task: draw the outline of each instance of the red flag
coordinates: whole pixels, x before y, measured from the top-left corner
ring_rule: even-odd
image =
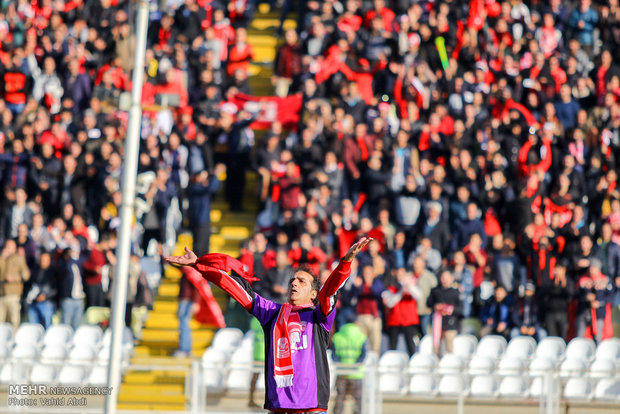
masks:
[[[253,113],[260,109],[260,113],[251,127],[255,129],[268,129],[274,121],[280,121],[284,128],[292,129],[296,129],[300,118],[300,113],[302,106],[302,94],[300,93],[284,97],[273,96],[261,97],[248,95],[240,93],[234,96],[230,102],[234,104],[239,108],[247,111]],[[260,108],[258,102],[265,102],[264,108]]]
[[[435,311],[432,318],[432,330],[433,346],[437,354],[440,346],[440,342],[442,334],[442,324],[443,316],[441,312]]]
[[[208,281],[203,278],[200,272],[193,268],[188,266],[184,266],[182,271],[190,282],[199,292],[201,299],[199,303],[199,310],[195,317],[197,321],[203,324],[215,325],[219,328],[223,328],[226,326],[223,314],[212,293]]]

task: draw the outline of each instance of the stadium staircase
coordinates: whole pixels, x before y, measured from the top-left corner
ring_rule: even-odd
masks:
[[[146,321],[140,340],[130,364],[144,367],[153,366],[157,369],[130,369],[124,376],[119,395],[118,409],[134,410],[185,411],[189,405],[185,394],[186,374],[190,369],[192,359],[201,357],[214,335],[216,327],[203,325],[194,320],[190,322],[192,333],[192,358],[175,358],[170,357],[178,347],[177,297],[181,272],[167,265],[153,308]],[[240,242],[251,236],[257,213],[256,196],[259,183],[256,174],[248,172],[243,204],[245,211],[241,213],[229,212],[223,194],[223,186],[216,196],[212,206],[211,217],[212,223],[211,250],[238,257]],[[248,31],[248,41],[254,49],[254,61],[250,68],[250,85],[253,94],[261,96],[273,95],[272,70],[278,39],[273,35],[279,23],[279,11],[265,10],[266,4],[261,4]],[[192,245],[191,233],[184,233],[179,235],[174,254],[183,254],[183,247]],[[224,313],[228,302],[227,294],[215,287],[213,293]],[[286,19],[284,29],[293,28],[297,25],[294,20]],[[261,131],[256,131],[257,140],[262,136]]]

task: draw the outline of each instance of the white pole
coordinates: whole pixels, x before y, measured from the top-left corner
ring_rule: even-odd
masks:
[[[112,339],[111,343],[108,376],[108,386],[111,390],[105,401],[105,414],[115,414],[120,384],[121,352],[128,284],[128,273],[130,256],[131,226],[134,214],[135,188],[140,138],[140,130],[142,114],[141,105],[142,87],[143,81],[147,31],[148,27],[149,5],[148,0],[139,0],[136,18],[136,39],[132,81],[131,103],[127,136],[125,142],[125,156],[123,172],[120,234],[116,252],[118,262],[116,269],[111,319]]]

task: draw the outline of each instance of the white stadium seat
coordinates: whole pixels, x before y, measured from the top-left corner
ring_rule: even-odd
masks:
[[[432,335],[425,335],[421,340],[419,344],[418,350],[418,354],[419,353],[427,355],[433,355],[435,354],[434,350],[433,341]]]
[[[498,388],[498,384],[497,380],[494,376],[488,375],[478,375],[480,376],[475,376],[471,379],[470,392],[470,397],[483,398],[493,398],[497,396]]]
[[[495,359],[499,359],[505,351],[506,347],[506,341],[504,337],[497,335],[489,335],[482,337],[476,350],[476,355],[485,355]]]
[[[408,362],[409,358],[407,353],[395,350],[391,350],[383,353],[379,360],[379,368],[385,370],[389,369],[392,370],[401,370],[406,367]]]
[[[453,353],[460,356],[465,360],[469,360],[475,352],[478,341],[473,335],[465,334],[459,334],[454,338],[453,347]]]
[[[15,382],[13,378],[13,364],[11,363],[5,363],[2,367],[0,371],[0,383],[6,384],[13,383]]]
[[[587,365],[585,361],[580,359],[566,359],[561,363],[560,368],[560,377],[564,378],[577,377],[581,377],[586,375]]]
[[[208,367],[223,368],[228,362],[229,354],[219,349],[207,348],[204,353],[202,357],[202,362],[203,366]]]
[[[15,335],[14,341],[16,345],[28,344],[32,344],[38,347],[44,335],[44,330],[42,325],[33,323],[23,323],[18,329]]]
[[[49,384],[53,383],[56,379],[56,375],[58,371],[58,367],[53,365],[41,364],[35,364],[32,368],[30,376],[30,383],[35,384]]]
[[[566,400],[573,401],[582,401],[590,399],[592,392],[592,386],[590,380],[583,378],[570,378],[564,387],[563,396]]]
[[[40,354],[41,362],[61,362],[66,358],[67,354],[67,349],[65,346],[58,344],[49,344],[44,347]]]
[[[219,349],[232,354],[235,350],[240,344],[243,337],[243,332],[236,328],[224,328],[217,331],[213,339],[211,346],[212,348]]]
[[[599,357],[611,359],[617,362],[620,362],[620,339],[616,338],[613,338],[602,341],[597,347],[596,352],[596,357]]]
[[[557,361],[561,359],[565,351],[566,345],[563,339],[559,337],[546,337],[541,340],[537,346],[535,354],[535,358],[542,357],[547,357]]]
[[[80,345],[71,349],[68,356],[68,360],[69,364],[80,365],[90,365],[95,359],[97,355],[95,349],[85,345]]]
[[[211,348],[207,348],[201,359],[203,368],[203,385],[212,391],[217,391],[222,390],[225,384],[224,382],[225,378],[224,375],[228,362],[229,354],[221,350],[210,347]]]
[[[3,343],[4,344],[0,344],[0,359],[4,359],[10,356],[11,351],[8,345]]]
[[[460,373],[463,369],[465,365],[464,359],[455,354],[447,354],[442,357],[439,363],[437,372],[442,375],[447,374],[455,374]]]
[[[0,344],[7,345],[11,345],[13,340],[13,325],[7,322],[2,322],[4,323],[0,323]]]
[[[48,328],[48,329],[45,333],[43,340],[43,345],[45,346],[54,345],[58,344],[59,345],[67,346],[71,341],[74,334],[73,330],[70,325],[64,324],[55,324]]]
[[[532,337],[528,336],[518,336],[510,340],[507,347],[506,352],[506,356],[510,356],[510,357],[524,360],[528,360],[532,358],[536,349],[536,342]]]
[[[541,376],[533,378],[532,382],[529,388],[529,394],[531,398],[538,399],[542,396],[546,396],[548,387],[545,377]]]
[[[246,350],[239,348],[233,354],[230,360],[230,368],[227,377],[226,388],[230,390],[245,391],[249,389],[250,381],[252,376],[253,358],[253,354],[246,351]]]
[[[599,382],[596,387],[594,393],[594,399],[602,401],[620,401],[620,381],[619,377],[614,379],[604,379]]]
[[[76,331],[73,337],[73,346],[80,346],[85,345],[90,347],[94,349],[98,349],[103,335],[102,331],[100,327],[95,325],[81,325]]]
[[[609,378],[613,376],[616,372],[618,368],[617,364],[613,360],[601,357],[597,357],[592,363],[589,370],[591,378]]]
[[[86,368],[82,366],[70,365],[66,365],[62,367],[58,377],[58,383],[62,385],[80,385],[84,382],[86,375]]]
[[[523,398],[527,396],[527,388],[525,379],[522,377],[514,376],[510,376],[502,379],[499,389],[499,396],[503,398]]]
[[[104,386],[107,384],[108,366],[95,365],[87,378],[87,383],[92,386]]]
[[[405,392],[405,377],[402,372],[406,370],[409,358],[407,353],[394,350],[384,352],[379,361],[379,372],[380,374],[379,385],[381,392],[391,394],[401,394]]]
[[[569,343],[566,348],[564,355],[566,359],[581,359],[587,361],[593,360],[595,354],[596,346],[593,340],[586,338],[573,338]]]
[[[223,389],[224,383],[224,377],[222,369],[212,368],[203,370],[203,386],[207,388],[210,391],[218,391]]]
[[[250,382],[252,375],[251,366],[246,368],[232,368],[228,373],[226,381],[226,387],[228,390],[239,391],[245,391],[249,390]]]
[[[21,344],[16,344],[12,351],[12,358],[16,359],[29,360],[34,360],[37,356],[39,352],[35,344],[31,343],[23,343]]]
[[[470,375],[478,375],[491,374],[495,368],[496,363],[491,357],[483,355],[475,355],[469,363],[469,371]]]
[[[457,375],[446,375],[441,378],[438,387],[438,394],[442,396],[451,397],[456,397],[460,394],[466,392],[465,384],[461,376]]]
[[[265,380],[264,371],[261,370],[261,372],[259,372],[259,377],[258,375],[256,386],[256,390],[260,391],[264,391],[265,389]]]
[[[546,374],[549,370],[553,370],[555,368],[556,364],[555,360],[550,357],[536,357],[531,362],[529,366],[529,376],[542,376]]]
[[[239,346],[239,349],[243,349],[245,351],[243,352],[253,353],[254,349],[254,340],[253,331],[248,331],[253,335],[244,335]]]
[[[497,374],[501,376],[517,376],[522,374],[525,369],[525,361],[521,359],[509,356],[504,356],[499,362],[497,370]]]
[[[432,375],[426,374],[416,374],[412,376],[409,385],[409,393],[418,397],[425,396],[430,397],[434,396],[436,390],[437,384],[436,378]]]
[[[411,358],[408,365],[409,373],[414,374],[431,374],[437,365],[437,358],[433,355],[428,355],[416,353]]]
[[[133,342],[134,338],[130,328],[126,326],[123,329],[121,342],[124,353],[128,355],[133,347]],[[101,347],[109,349],[111,347],[112,329],[107,329],[102,338],[101,343]]]

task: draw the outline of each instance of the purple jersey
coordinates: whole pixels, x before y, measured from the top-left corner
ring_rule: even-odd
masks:
[[[329,369],[326,352],[328,348],[331,328],[335,318],[335,312],[334,308],[326,317],[319,307],[311,307],[292,314],[288,324],[298,322],[301,326],[301,334],[297,337],[291,337],[292,360],[294,369],[293,386],[289,387],[277,388],[274,376],[274,361],[272,348],[274,326],[279,312],[282,305],[271,301],[255,294],[252,313],[262,325],[265,332],[265,360],[266,368],[265,379],[266,399],[265,408],[270,410],[285,409],[300,410],[321,408],[327,410],[330,391]]]

